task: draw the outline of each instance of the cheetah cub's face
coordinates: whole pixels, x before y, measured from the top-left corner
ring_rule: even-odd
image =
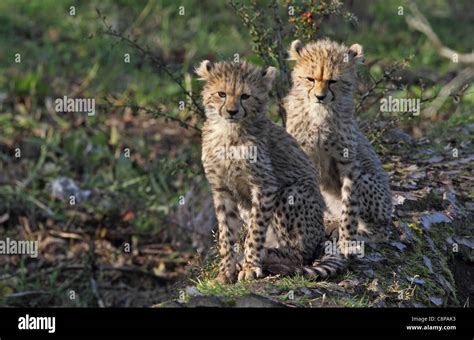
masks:
[[[203,60],[195,72],[200,76],[200,80],[206,81],[202,94],[207,118],[219,122],[233,124],[245,121],[251,121],[260,115],[265,113],[266,104],[271,87],[276,74],[276,70],[273,66],[266,69],[265,70],[245,62],[241,63],[220,62],[214,64],[207,60]]]
[[[302,98],[306,100],[308,105],[313,106],[323,105],[330,106],[350,94],[355,84],[356,74],[356,65],[363,60],[362,48],[359,44],[355,44],[350,47],[325,39],[305,45],[299,40],[294,40],[289,51],[290,59],[296,61],[292,76],[294,86],[300,93]]]

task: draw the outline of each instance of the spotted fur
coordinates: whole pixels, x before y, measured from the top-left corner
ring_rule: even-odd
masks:
[[[202,160],[207,179],[211,187],[218,224],[218,250],[221,258],[218,279],[222,283],[263,277],[264,271],[284,274],[299,273],[320,277],[329,277],[344,267],[344,260],[332,257],[325,257],[312,265],[314,260],[320,256],[324,237],[323,214],[324,204],[318,187],[319,175],[304,152],[297,143],[283,128],[272,123],[266,114],[267,101],[276,72],[275,68],[262,69],[247,63],[214,63],[203,61],[196,72],[205,83],[202,93],[206,114],[206,119],[203,129]],[[257,150],[256,159],[223,157],[223,151],[233,147]],[[245,235],[242,264],[238,259],[238,236],[242,229]]]
[[[343,245],[349,243],[344,241],[361,239],[368,241],[386,240],[389,228],[392,208],[389,180],[373,148],[358,128],[354,115],[353,91],[356,84],[356,65],[363,60],[362,46],[355,44],[350,47],[325,39],[304,46],[299,40],[293,42],[289,51],[290,59],[296,61],[292,74],[292,87],[289,94],[285,99],[285,106],[287,113],[287,131],[297,140],[321,173],[321,190],[330,213],[340,219],[339,236],[339,244]],[[355,250],[348,247],[343,247],[345,255]]]

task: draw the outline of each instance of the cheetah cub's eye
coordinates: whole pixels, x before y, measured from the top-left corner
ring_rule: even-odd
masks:
[[[337,80],[329,80],[328,82],[329,84],[333,84],[337,82]]]
[[[250,95],[246,94],[242,94],[241,97],[242,100],[246,100],[246,99],[250,98]]]
[[[314,82],[316,80],[314,78],[308,77],[306,79],[311,82]]]
[[[225,92],[221,92],[219,91],[218,93],[219,97],[224,98],[226,97],[226,93]]]

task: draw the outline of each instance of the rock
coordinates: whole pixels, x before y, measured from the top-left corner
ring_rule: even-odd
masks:
[[[414,243],[416,240],[416,238],[413,232],[407,224],[407,223],[403,223],[405,222],[399,224],[399,228],[400,228],[402,233],[400,237],[400,240],[405,243]]]
[[[386,142],[393,144],[401,143],[406,144],[412,144],[413,140],[411,136],[398,127],[394,127],[396,128],[391,129],[384,134],[384,138]]]
[[[456,293],[454,288],[450,282],[443,276],[439,274],[437,274],[436,273],[435,278],[441,285],[446,292],[449,292],[452,296],[456,296]]]
[[[192,296],[202,296],[205,294],[203,294],[197,290],[197,288],[193,286],[187,286],[185,289],[187,295]]]
[[[427,235],[425,235],[425,238],[428,244],[428,245],[433,252],[436,251],[436,247],[434,241]]]
[[[439,163],[445,158],[442,156],[436,155],[434,156],[433,156],[424,162],[431,164],[438,163]]]
[[[443,195],[443,199],[442,204],[444,209],[445,208],[450,216],[458,217],[462,217],[466,216],[466,212],[465,212],[461,209],[454,193],[450,192],[444,192]]]
[[[472,237],[451,236],[450,236],[447,240],[448,244],[452,245],[455,244],[462,245],[472,250],[474,249],[474,241]]]
[[[399,194],[394,194],[392,198],[392,202],[394,206],[401,205],[403,205],[405,201],[407,198]]]
[[[365,259],[371,262],[379,262],[385,259],[385,258],[381,253],[377,252],[373,252],[364,257],[366,258]]]
[[[441,298],[437,297],[429,297],[430,302],[437,306],[441,306],[443,304],[443,300]]]
[[[223,305],[222,301],[218,298],[214,296],[193,296],[185,305],[185,307],[223,307]]]
[[[430,273],[433,273],[433,269],[431,260],[426,256],[423,256],[423,261],[426,267],[429,269]]]
[[[176,301],[168,301],[154,306],[152,307],[167,308],[180,308],[184,307],[184,305]]]
[[[443,212],[436,212],[426,215],[425,215],[421,218],[420,222],[422,226],[425,230],[430,230],[432,224],[441,223],[450,223],[453,221]]]
[[[401,252],[403,252],[406,248],[407,246],[404,244],[400,242],[396,241],[389,242],[391,243],[389,244],[393,246]]]
[[[356,278],[353,279],[345,280],[344,280],[338,283],[339,286],[343,288],[348,292],[350,293],[354,292],[354,288],[358,285],[359,285],[360,281]]]
[[[418,308],[425,308],[426,306],[424,304],[417,302],[413,302],[413,307]]]
[[[370,269],[365,270],[363,271],[364,275],[365,275],[370,278],[373,278],[374,276],[374,270]]]
[[[308,296],[312,296],[313,294],[313,292],[309,289],[305,287],[303,287],[299,289],[299,293],[300,291],[303,295]]]
[[[61,200],[69,200],[73,196],[77,202],[81,201],[88,198],[91,194],[91,190],[81,190],[77,183],[73,179],[66,177],[58,177],[53,179],[51,183],[51,194],[52,196]]]
[[[425,280],[421,278],[416,276],[414,277],[406,276],[406,279],[411,283],[412,283],[422,286],[425,284]]]
[[[372,307],[387,307],[386,299],[386,295],[382,293],[374,300]]]
[[[270,295],[281,295],[287,292],[287,290],[282,288],[276,287],[272,287],[270,288],[269,288],[265,291]]]
[[[459,164],[465,164],[473,161],[474,159],[474,155],[467,156],[469,157],[459,159],[444,163],[443,166],[451,166]]]
[[[235,301],[235,307],[244,308],[251,308],[258,307],[256,308],[268,307],[272,308],[273,307],[286,307],[286,305],[263,296],[251,293],[238,298]]]

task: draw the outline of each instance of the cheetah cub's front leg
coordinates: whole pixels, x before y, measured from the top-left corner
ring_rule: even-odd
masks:
[[[338,243],[341,253],[348,257],[355,254],[360,254],[360,249],[355,245],[351,245],[358,230],[358,217],[360,212],[359,206],[360,202],[358,202],[355,182],[359,176],[359,171],[355,163],[357,162],[350,162],[348,163],[339,163],[338,165],[342,183],[341,192],[342,209],[341,214],[341,221],[339,229],[339,241]]]
[[[237,275],[236,268],[237,261],[236,242],[237,236],[243,224],[239,216],[237,206],[230,193],[224,188],[217,186],[213,193],[214,204],[218,223],[218,247],[220,258],[219,274],[217,280],[221,283],[229,283],[234,281]]]
[[[242,268],[238,276],[238,280],[250,280],[264,276],[263,275],[261,265],[266,233],[273,214],[274,198],[275,198],[274,191],[270,188],[264,188],[260,185],[257,185],[252,188],[252,205],[250,217],[250,223],[244,247],[244,262]]]

